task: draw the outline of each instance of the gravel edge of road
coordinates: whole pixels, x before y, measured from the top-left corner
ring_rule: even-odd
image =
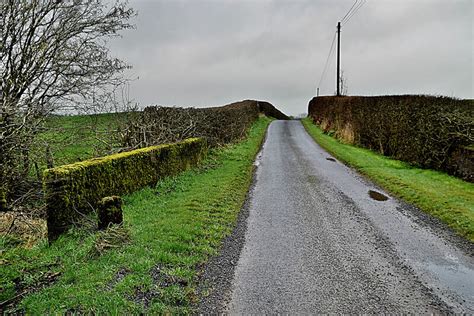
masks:
[[[369,177],[353,167],[343,162],[333,155],[328,153],[330,155],[336,159],[336,162],[345,166],[351,171],[352,175],[361,181],[371,186],[378,191],[389,195],[390,199],[396,200],[399,205],[397,211],[410,218],[419,225],[430,230],[433,234],[450,243],[469,256],[474,257],[474,243],[455,232],[453,229],[439,219],[397,196],[381,186]],[[314,140],[323,150],[327,151],[324,147]]]
[[[330,156],[335,158],[337,163],[341,164],[348,168],[353,176],[357,178],[364,183],[372,187],[377,191],[388,195],[390,199],[396,200],[399,205],[397,211],[410,218],[417,224],[431,231],[435,235],[457,247],[460,251],[469,256],[474,257],[474,243],[460,235],[445,223],[439,219],[397,196],[383,187],[381,186],[369,177],[350,165],[345,163],[329,153]],[[323,150],[327,151],[324,147],[314,140]]]
[[[311,135],[305,125],[302,123],[303,126],[307,134],[312,138],[314,142],[330,155],[336,159],[336,163],[340,163],[350,169],[352,174],[361,181],[373,187],[380,192],[388,193],[389,197],[397,201],[400,207],[396,207],[398,211],[406,216],[410,217],[413,221],[421,226],[429,229],[437,236],[450,243],[455,246],[464,253],[469,256],[474,257],[474,243],[460,235],[445,223],[439,219],[397,196],[377,183],[368,176],[360,171],[356,168],[341,160],[336,156],[332,154]]]
[[[240,210],[235,224],[230,235],[224,238],[220,247],[217,255],[211,257],[208,261],[198,268],[197,289],[197,294],[198,302],[192,306],[192,315],[224,314],[227,306],[231,299],[231,293],[235,269],[239,260],[245,241],[245,237],[247,229],[247,221],[250,209],[250,202],[257,180],[257,172],[258,166],[254,162],[253,166],[251,183],[243,204]],[[262,151],[267,138],[269,125],[262,140],[254,160],[258,158]]]
[[[457,247],[460,251],[469,256],[474,257],[474,243],[460,235],[445,223],[439,219],[397,196],[377,183],[368,176],[362,173],[358,170],[335,157],[338,163],[342,164],[351,170],[352,175],[356,177],[361,181],[373,187],[380,192],[384,192],[389,195],[390,199],[396,200],[399,205],[397,211],[410,218],[417,224],[431,231],[435,235]],[[315,141],[322,148],[326,151],[325,148]]]
[[[431,230],[433,234],[450,243],[456,247],[462,252],[468,256],[474,257],[474,243],[458,234],[450,227],[439,219],[411,204],[398,197],[392,197],[397,200],[400,205],[397,210],[406,216],[410,217],[414,222],[427,229]]]

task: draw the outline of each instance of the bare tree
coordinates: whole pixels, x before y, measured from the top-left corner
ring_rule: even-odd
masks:
[[[30,168],[29,155],[30,147],[45,118],[52,113],[100,104],[100,97],[109,87],[123,83],[121,72],[128,67],[125,63],[111,56],[106,44],[109,39],[119,35],[119,31],[133,27],[129,22],[134,13],[126,4],[118,1],[113,4],[106,4],[98,0],[31,1],[17,0],[0,0],[0,51],[1,55],[0,70],[2,74],[0,109],[0,200],[13,194],[21,180],[27,177]]]
[[[345,74],[344,70],[341,70],[341,73],[339,78],[340,88],[341,86],[341,90],[340,92],[342,96],[347,96],[348,94],[348,80]]]

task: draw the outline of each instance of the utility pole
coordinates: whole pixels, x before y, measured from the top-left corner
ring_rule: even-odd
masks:
[[[317,95],[319,98],[319,86],[317,89]]]
[[[341,22],[338,22],[337,29],[337,96],[340,96],[340,38]]]

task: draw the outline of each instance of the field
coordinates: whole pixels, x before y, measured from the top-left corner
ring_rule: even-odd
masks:
[[[422,210],[438,218],[449,226],[460,235],[464,236],[474,242],[474,194],[474,184],[462,180],[442,172],[414,167],[404,162],[386,157],[369,150],[342,143],[334,138],[323,133],[321,129],[314,125],[310,118],[304,118],[303,124],[310,135],[325,149],[343,162],[359,171],[393,194],[418,207]]]
[[[110,136],[129,118],[131,114],[127,113],[115,113],[113,114],[79,115],[73,116],[53,116],[46,121],[45,130],[38,135],[34,149],[34,156],[38,158],[39,164],[42,168],[46,168],[46,146],[49,144],[53,158],[54,165],[57,166],[108,154],[121,146],[118,138]]]
[[[222,238],[230,232],[245,198],[251,181],[254,157],[258,151],[270,119],[261,117],[252,127],[246,140],[212,151],[204,164],[199,168],[162,181],[154,188],[147,188],[124,197],[124,227],[114,227],[104,232],[92,231],[86,227],[73,229],[50,245],[42,243],[30,249],[15,247],[15,240],[1,238],[2,258],[0,265],[0,300],[5,311],[14,311],[39,314],[72,312],[89,313],[189,313],[191,304],[196,300],[196,277],[200,266],[208,257],[216,252]],[[76,153],[86,155],[94,154],[90,145],[84,144],[83,149]]]

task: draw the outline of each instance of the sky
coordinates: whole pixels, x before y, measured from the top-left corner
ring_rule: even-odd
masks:
[[[122,32],[123,37],[115,39],[110,43],[112,55],[122,59],[133,67],[125,75],[132,80],[129,87],[130,98],[142,107],[153,105],[193,107],[218,106],[245,99],[267,100],[288,115],[306,113],[309,100],[315,96],[338,24],[356,0],[130,0],[128,4],[138,12],[133,21],[135,29]],[[367,0],[353,16],[341,26],[341,64],[349,95],[421,94],[442,95],[460,98],[474,98],[473,73],[473,36],[474,0]],[[336,53],[329,60],[327,71],[320,84],[320,95],[334,95],[336,79]]]

